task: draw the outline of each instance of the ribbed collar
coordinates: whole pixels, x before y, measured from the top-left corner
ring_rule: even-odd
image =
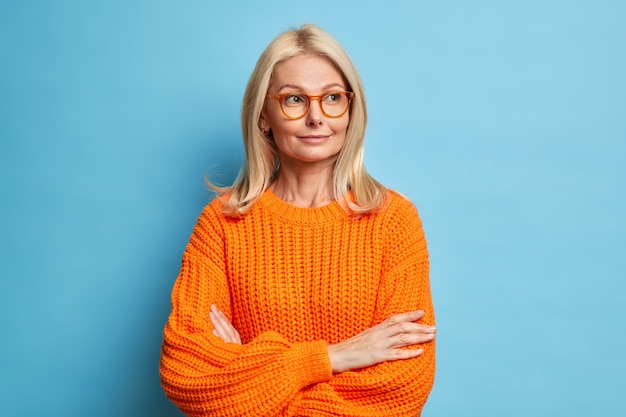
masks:
[[[275,216],[286,222],[301,224],[320,224],[342,219],[349,218],[348,214],[343,210],[339,202],[335,201],[325,206],[314,208],[303,208],[295,206],[280,199],[268,188],[259,200],[263,207],[269,211]]]

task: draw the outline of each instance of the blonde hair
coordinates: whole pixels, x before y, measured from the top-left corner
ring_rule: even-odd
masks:
[[[232,186],[226,187],[209,186],[221,194],[224,212],[232,216],[244,215],[262,195],[275,177],[279,168],[278,156],[272,141],[268,139],[259,126],[259,121],[274,68],[280,63],[292,57],[308,54],[317,55],[329,60],[341,73],[348,85],[348,90],[354,92],[355,96],[351,104],[349,122],[344,145],[337,158],[334,170],[334,196],[345,209],[355,215],[359,215],[383,209],[388,201],[388,190],[366,172],[363,161],[364,138],[367,120],[366,106],[362,84],[355,67],[346,53],[336,40],[317,26],[308,24],[295,29],[284,32],[272,41],[259,58],[246,87],[242,107],[241,123],[246,160]]]

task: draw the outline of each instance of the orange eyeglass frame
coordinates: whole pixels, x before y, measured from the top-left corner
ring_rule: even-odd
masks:
[[[338,118],[342,116],[349,110],[351,102],[356,93],[348,91],[349,92],[331,92],[320,95],[314,96],[303,94],[286,93],[282,94],[267,94],[266,97],[277,100],[279,102],[279,106],[284,116],[291,120],[296,120],[301,118],[305,116],[309,110],[312,100],[317,100],[319,104],[320,109],[325,116],[329,118]],[[326,113],[322,105],[321,99],[324,97],[333,94],[338,94],[346,96],[348,100],[348,104],[345,109],[341,114],[333,116]],[[306,109],[301,116],[297,117],[292,117],[287,114],[283,108],[282,102],[284,98],[289,96],[303,96],[307,97],[308,101]]]

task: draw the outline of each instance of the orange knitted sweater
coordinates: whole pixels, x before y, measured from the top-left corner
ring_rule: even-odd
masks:
[[[418,309],[426,311],[422,323],[434,325],[434,317],[429,282],[428,254],[420,220],[411,202],[392,191],[389,207],[385,211],[353,219],[336,202],[320,208],[298,208],[282,201],[268,190],[245,216],[231,219],[222,213],[219,200],[215,200],[203,210],[183,256],[181,270],[172,292],[172,312],[165,327],[160,367],[162,385],[168,397],[188,416],[419,416],[433,383],[435,368],[434,342],[421,345],[424,353],[417,358],[380,364],[356,371],[332,374],[326,345],[348,339],[392,315]],[[225,343],[213,333],[208,311],[213,303],[226,314],[240,334],[243,345]]]

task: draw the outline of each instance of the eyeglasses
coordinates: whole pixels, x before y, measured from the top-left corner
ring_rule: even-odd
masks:
[[[356,93],[353,92],[331,92],[317,96],[311,96],[304,94],[296,94],[292,93],[280,94],[267,94],[268,98],[278,100],[282,113],[289,119],[294,120],[299,119],[305,116],[309,110],[310,106],[312,100],[318,100],[322,112],[326,117],[333,118],[338,118],[344,115],[348,111],[350,103]]]

